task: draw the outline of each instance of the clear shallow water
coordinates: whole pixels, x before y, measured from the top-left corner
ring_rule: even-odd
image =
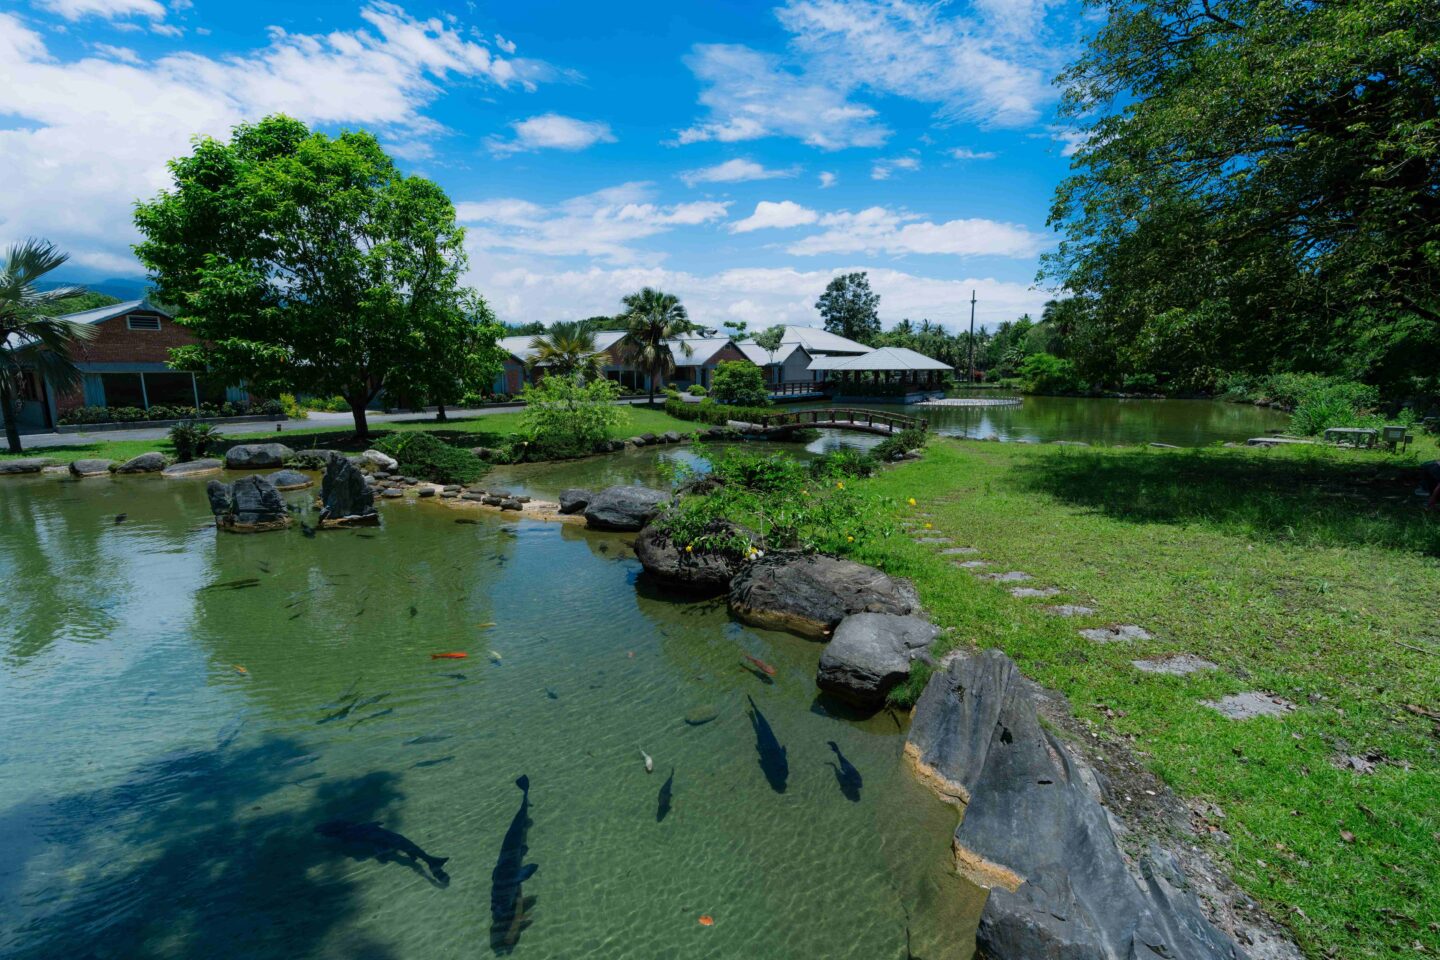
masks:
[[[827,715],[813,695],[819,644],[730,622],[721,604],[677,603],[635,583],[639,570],[620,539],[556,525],[490,519],[463,526],[439,503],[388,504],[379,530],[226,536],[210,528],[202,483],[135,478],[76,482],[26,478],[0,484],[0,806],[0,957],[421,958],[491,956],[491,874],[522,797],[515,778],[531,782],[525,897],[536,899],[516,957],[884,958],[914,956],[968,957],[978,901],[949,871],[954,813],[917,784],[901,762],[902,736],[889,714],[860,721]],[[316,835],[315,826],[330,820],[377,821],[448,861],[445,887],[423,868]],[[745,696],[751,696],[788,752],[787,789],[777,794],[760,769]],[[583,461],[559,484],[646,480],[644,457]],[[848,801],[836,783],[830,739],[865,777],[859,803]],[[774,664],[778,682],[766,686],[738,666],[745,652]],[[673,766],[673,810],[657,823],[658,792]],[[716,722],[688,727],[684,714],[706,703],[720,711]],[[467,650],[465,661],[431,661],[431,652]],[[645,774],[638,749],[653,755],[657,772]]]

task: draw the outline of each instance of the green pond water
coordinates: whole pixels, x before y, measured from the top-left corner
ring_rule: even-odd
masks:
[[[512,955],[542,958],[967,958],[979,898],[953,876],[949,846],[956,815],[916,782],[903,763],[900,719],[844,717],[815,698],[816,643],[731,622],[722,604],[681,602],[647,588],[623,538],[413,502],[384,504],[384,526],[366,531],[226,535],[210,527],[203,482],[146,478],[0,481],[0,954],[3,958],[440,958]],[[508,481],[537,490],[655,478],[667,450],[514,473]],[[382,824],[445,862],[446,885],[428,868],[324,823]],[[761,769],[749,697],[786,751],[788,774],[781,793]],[[829,740],[864,777],[857,802],[842,793]],[[536,865],[521,887],[529,922],[514,939],[512,879]],[[740,667],[747,653],[777,668],[770,685]],[[673,771],[671,809],[660,819],[660,792]],[[693,727],[683,717],[704,707],[719,716]],[[528,777],[528,829],[516,823]],[[446,651],[469,652],[467,660],[431,660]],[[639,750],[654,756],[655,773],[646,774]]]

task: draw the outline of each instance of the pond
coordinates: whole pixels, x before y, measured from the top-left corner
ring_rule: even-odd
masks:
[[[1020,405],[973,407],[874,406],[874,409],[927,418],[937,434],[981,439],[997,435],[1001,440],[1030,442],[1081,441],[1099,445],[1118,445],[1156,442],[1188,447],[1203,446],[1218,442],[1241,441],[1288,427],[1289,416],[1273,409],[1207,400],[1143,400],[1026,396]]]
[[[604,958],[968,958],[980,899],[954,876],[949,846],[956,814],[917,783],[902,760],[901,716],[844,717],[814,696],[818,643],[733,623],[721,602],[680,602],[648,587],[623,539],[570,527],[462,513],[436,502],[387,503],[381,528],[303,536],[299,530],[248,536],[218,534],[209,523],[203,482],[139,478],[68,481],[39,478],[0,483],[0,731],[0,958],[425,958],[499,955]],[[655,458],[599,458],[563,466],[536,487],[644,479]],[[751,701],[787,752],[788,775],[779,791],[759,766]],[[841,792],[836,750],[864,777],[857,800]],[[775,666],[772,684],[741,668],[746,654]]]

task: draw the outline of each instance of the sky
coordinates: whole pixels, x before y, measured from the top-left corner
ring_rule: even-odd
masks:
[[[34,235],[54,240],[71,254],[70,274],[83,279],[144,276],[134,255],[133,203],[167,187],[166,160],[187,153],[193,136],[226,137],[234,124],[282,111],[326,132],[363,127],[375,133],[406,172],[434,179],[448,192],[467,231],[468,278],[505,322],[546,322],[619,312],[621,295],[649,284],[678,295],[699,323],[819,324],[814,303],[832,276],[867,271],[885,324],[929,318],[956,331],[968,323],[972,289],[980,325],[1036,314],[1050,294],[1035,284],[1038,257],[1058,241],[1045,220],[1055,186],[1066,173],[1077,138],[1056,118],[1055,74],[1075,55],[1086,24],[1077,0],[821,0],[592,3],[587,0],[278,3],[263,0],[0,0],[0,245]]]

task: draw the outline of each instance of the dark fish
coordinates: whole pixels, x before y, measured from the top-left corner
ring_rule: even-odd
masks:
[[[425,864],[434,878],[442,884],[448,884],[450,878],[442,868],[449,858],[432,856],[424,852],[417,844],[400,834],[383,828],[378,822],[362,823],[336,820],[324,823],[315,828],[315,832],[327,838],[358,848],[362,848],[380,860],[389,860],[401,855],[408,858],[412,865]]]
[[[271,568],[267,562],[263,561],[257,562],[257,566],[262,572],[267,574],[271,573]]]
[[[842,793],[847,799],[853,802],[859,802],[864,779],[857,768],[843,755],[835,741],[828,741],[828,745],[835,755],[837,763],[829,764],[833,770]]]
[[[314,753],[293,757],[281,762],[280,766],[283,768],[292,768],[311,764],[319,759],[319,755]]]
[[[672,766],[669,776],[659,790],[656,817],[656,822],[662,822],[671,811],[673,804],[673,793],[674,767]]]
[[[361,608],[357,610],[353,617],[358,618],[365,613],[365,607],[362,606]]]
[[[122,513],[115,516],[114,521],[115,524],[119,524],[125,522],[128,517],[128,514]]]
[[[341,707],[334,712],[316,721],[317,725],[321,725],[346,718],[354,709],[354,705],[352,702]]]
[[[324,777],[323,773],[318,771],[289,782],[293,785],[304,785],[302,784]]]
[[[437,766],[447,763],[455,759],[454,755],[448,755],[443,757],[420,761],[412,764],[412,768],[425,768]]]
[[[523,792],[522,801],[505,835],[492,875],[492,924],[490,934],[491,946],[497,955],[507,955],[512,952],[521,934],[532,923],[527,911],[534,905],[535,898],[525,898],[521,885],[534,874],[538,865],[524,863],[528,848],[526,841],[529,826],[528,803],[529,779],[523,775],[514,782]]]
[[[552,688],[548,687],[544,689],[548,699],[557,701],[560,695]]]
[[[298,618],[303,615],[304,611],[298,611],[286,619],[292,621]]]
[[[462,673],[448,673],[440,675],[443,676],[441,677],[458,680],[464,680],[468,679],[467,675]]]
[[[767,720],[755,704],[752,698],[747,695],[750,705],[750,717],[756,738],[756,749],[762,771],[773,790],[778,793],[785,793],[788,776],[788,761],[785,748],[781,746]]]
[[[240,716],[231,721],[217,733],[216,746],[217,751],[223,750],[236,740],[245,722],[245,718]]]
[[[414,618],[418,613],[416,606],[412,605],[409,608],[409,614],[411,618]]]
[[[314,538],[316,535],[316,528],[307,524],[303,521],[301,521],[300,528],[303,535],[307,538]]]
[[[391,693],[385,692],[361,699],[355,701],[352,706],[357,709],[363,707],[372,705],[377,703],[388,697]]]
[[[371,539],[375,538],[375,535],[371,533],[358,533],[355,535],[359,538],[367,539]]]
[[[259,578],[251,577],[209,584],[199,589],[205,591],[223,589],[243,589],[251,587],[258,586],[260,582]]]
[[[414,737],[403,741],[403,745],[423,745],[439,743],[451,739],[453,735],[443,734],[431,734]]]
[[[465,525],[478,525],[482,523],[482,521],[468,518],[459,518],[454,520],[454,523]]]
[[[385,708],[385,709],[369,714],[354,721],[350,726],[351,729],[367,721],[393,714],[394,708]]]

